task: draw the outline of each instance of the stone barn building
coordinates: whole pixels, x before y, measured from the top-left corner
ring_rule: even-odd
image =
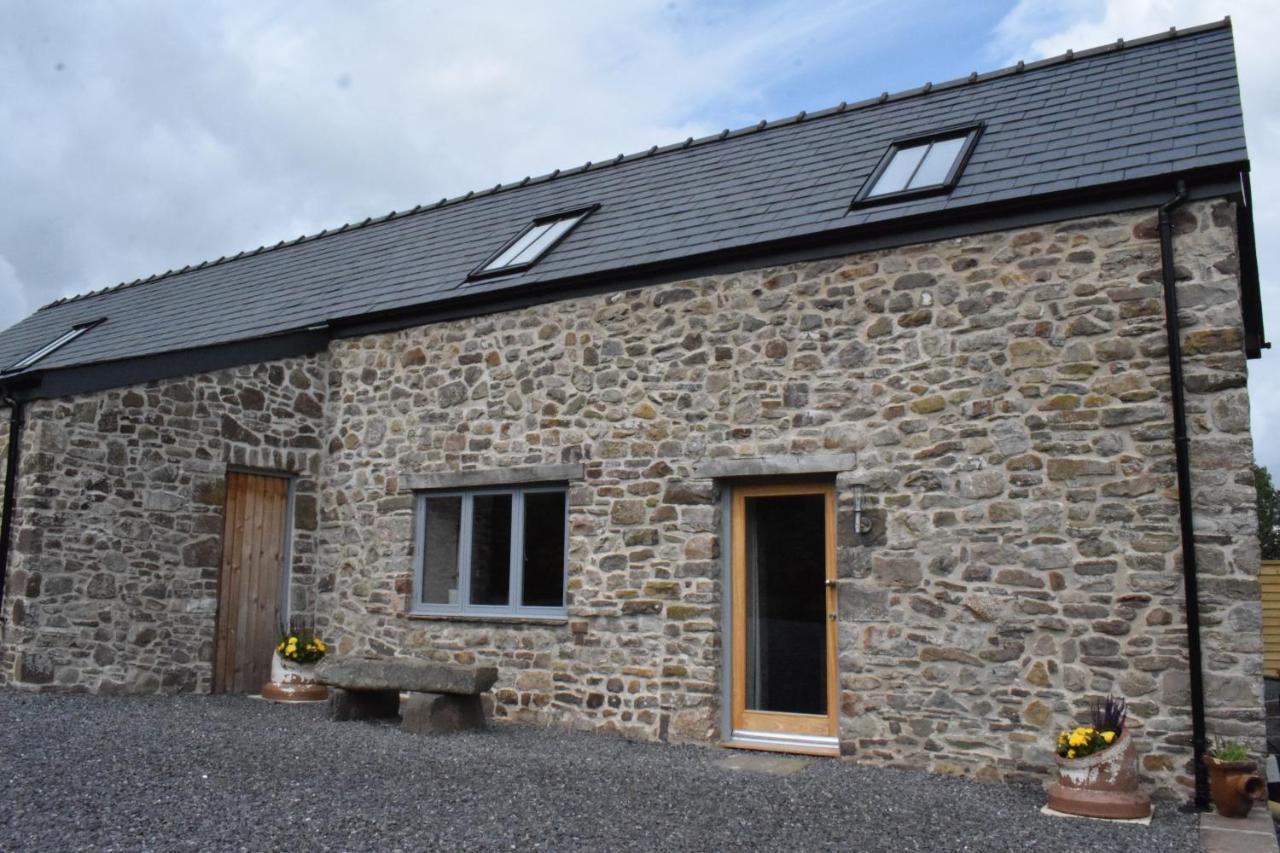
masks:
[[[1264,348],[1245,144],[1229,21],[1026,64],[556,171],[52,303],[0,334],[4,475],[2,680],[15,689],[105,692],[258,691],[280,624],[303,618],[340,651],[497,665],[492,714],[650,739],[818,753],[992,780],[1040,779],[1052,765],[1052,731],[1087,716],[1091,698],[1113,692],[1129,698],[1147,784],[1164,796],[1188,797],[1206,732],[1263,743],[1262,654],[1246,361]]]

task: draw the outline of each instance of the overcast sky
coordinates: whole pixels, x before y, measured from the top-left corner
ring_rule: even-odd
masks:
[[[0,329],[56,297],[105,286],[561,167],[755,122],[1031,59],[1233,16],[1253,176],[1267,328],[1280,336],[1280,17],[1266,0],[1038,0],[972,2],[767,0],[749,3],[618,0],[603,2],[395,2],[109,3],[0,1]],[[1249,365],[1258,459],[1280,472],[1280,374],[1280,349]]]

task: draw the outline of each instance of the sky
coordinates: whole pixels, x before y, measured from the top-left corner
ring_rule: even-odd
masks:
[[[1266,326],[1280,340],[1280,85],[1280,18],[1265,0],[931,0],[821,0],[538,2],[130,2],[0,2],[0,329],[60,296],[91,290],[523,177],[783,116],[1100,44],[1233,17],[1251,163]],[[1257,460],[1280,470],[1280,346],[1249,366]]]

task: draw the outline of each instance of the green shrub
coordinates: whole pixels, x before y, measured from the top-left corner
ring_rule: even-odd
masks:
[[[1228,762],[1243,761],[1251,759],[1250,752],[1244,745],[1237,741],[1218,738],[1209,753],[1219,761]]]

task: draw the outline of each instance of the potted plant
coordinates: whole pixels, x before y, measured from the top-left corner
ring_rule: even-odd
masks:
[[[1143,819],[1151,814],[1150,798],[1138,789],[1138,778],[1136,749],[1127,724],[1126,701],[1109,695],[1104,702],[1094,702],[1091,710],[1092,724],[1061,732],[1056,743],[1057,780],[1048,787],[1048,807],[1067,814],[1112,819]]]
[[[1257,762],[1251,759],[1249,751],[1238,741],[1217,739],[1211,750],[1202,758],[1209,771],[1211,795],[1217,812],[1224,817],[1246,818],[1255,802],[1265,789],[1265,783],[1257,774]]]
[[[271,680],[261,689],[263,698],[279,702],[297,702],[320,701],[328,697],[328,689],[316,681],[315,666],[327,653],[327,646],[320,638],[313,635],[300,633],[290,633],[281,637],[272,659]]]

